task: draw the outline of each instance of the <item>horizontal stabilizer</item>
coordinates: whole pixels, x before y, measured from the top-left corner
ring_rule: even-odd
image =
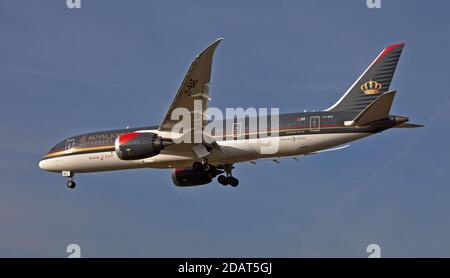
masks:
[[[390,91],[385,93],[380,96],[370,104],[356,116],[354,120],[346,123],[346,125],[352,125],[363,126],[375,121],[385,119],[389,117],[389,112],[391,108],[396,91]]]
[[[417,128],[424,127],[424,125],[409,123],[403,123],[394,127],[395,128]]]

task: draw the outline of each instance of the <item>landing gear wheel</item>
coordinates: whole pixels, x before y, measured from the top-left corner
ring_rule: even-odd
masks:
[[[192,166],[194,170],[201,173],[206,171],[207,172],[211,170],[212,168],[213,167],[209,164],[207,159],[206,158],[202,158],[201,162],[195,161]]]
[[[199,162],[194,162],[192,166],[195,171],[199,172],[203,172],[205,169],[204,170],[204,165],[203,165]]]
[[[211,170],[211,166],[208,162],[208,159],[206,158],[201,158],[201,164],[203,168],[203,171],[209,172],[207,171]]]
[[[207,172],[208,171],[212,168],[211,167],[209,164],[203,164],[205,165],[201,165],[203,166],[203,170]]]
[[[75,188],[76,184],[73,178],[75,173],[71,171],[62,171],[61,173],[63,177],[67,177],[68,179],[66,186],[71,189]]]
[[[233,187],[237,187],[239,184],[239,180],[233,177],[228,177],[228,184],[232,186]]]
[[[76,187],[76,183],[72,180],[68,180],[70,181],[67,181],[67,187],[71,189],[74,189]]]
[[[222,185],[226,186],[228,184],[228,180],[226,176],[222,175],[221,174],[218,178],[218,182]]]
[[[232,174],[232,169],[234,168],[232,164],[224,164],[226,165],[221,165],[221,166],[225,172],[225,175],[220,175],[217,180],[218,180],[219,183],[223,185],[229,185],[233,187],[237,187],[239,185],[239,181],[238,179],[233,177]]]

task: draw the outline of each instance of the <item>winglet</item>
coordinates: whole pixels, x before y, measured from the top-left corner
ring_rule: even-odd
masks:
[[[224,38],[218,38],[211,44],[206,48],[199,54],[198,53],[197,58],[200,58],[201,56],[208,55],[212,55],[219,44],[223,39]]]

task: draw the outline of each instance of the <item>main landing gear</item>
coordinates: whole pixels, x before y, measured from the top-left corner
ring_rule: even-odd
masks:
[[[239,184],[239,180],[236,178],[232,176],[232,169],[235,168],[231,165],[224,165],[223,168],[225,171],[225,175],[220,175],[217,180],[220,184],[225,185],[223,186],[229,185],[233,187],[237,187]]]
[[[67,177],[68,179],[66,186],[71,189],[74,189],[76,186],[76,184],[74,180],[74,173],[70,171],[63,171],[62,174],[62,176]]]
[[[229,185],[233,187],[237,187],[239,184],[239,180],[236,178],[232,176],[227,174],[226,176],[224,175],[220,175],[218,178],[218,182],[224,186]]]
[[[202,162],[195,161],[192,166],[195,171],[200,172],[206,172],[210,170],[212,165],[208,164],[208,160],[206,158],[202,158],[201,161]]]
[[[232,169],[235,168],[231,165],[224,165],[224,166],[219,167],[224,169],[225,171],[225,175],[222,175],[218,176],[217,180],[220,184],[225,186],[229,185],[233,187],[237,187],[239,184],[239,180],[236,178],[232,176]],[[192,166],[194,170],[200,173],[211,172],[215,172],[215,167],[209,164],[207,159],[203,157],[199,163],[198,161],[194,162]],[[213,177],[218,174],[213,174],[214,175]]]

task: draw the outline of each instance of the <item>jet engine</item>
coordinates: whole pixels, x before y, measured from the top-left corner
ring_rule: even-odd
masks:
[[[177,186],[183,187],[190,186],[195,186],[207,184],[211,182],[213,178],[224,172],[213,167],[211,169],[207,171],[200,172],[191,168],[177,168],[172,170],[172,177],[173,183]]]
[[[115,151],[118,157],[123,160],[133,160],[142,159],[154,156],[159,154],[162,149],[167,145],[171,143],[169,140],[162,139],[159,135],[149,132],[132,132],[123,134],[117,137],[115,141]]]

